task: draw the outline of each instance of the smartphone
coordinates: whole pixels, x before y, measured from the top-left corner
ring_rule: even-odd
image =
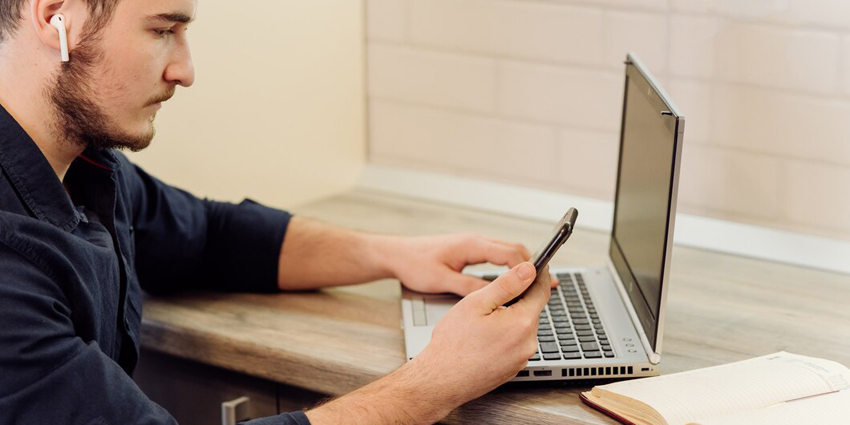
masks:
[[[538,278],[548,264],[551,259],[559,249],[570,237],[574,228],[578,215],[578,211],[574,208],[570,208],[556,226],[554,230],[554,234],[549,242],[539,248],[533,257],[533,261],[537,274]],[[528,288],[523,294],[505,304],[507,306],[511,305],[523,297],[528,290]]]
[[[538,250],[533,257],[533,261],[538,275],[542,272],[543,268],[547,265],[553,256],[566,241],[570,237],[576,223],[578,212],[575,208],[570,208],[556,226],[554,230],[554,234],[549,242]]]

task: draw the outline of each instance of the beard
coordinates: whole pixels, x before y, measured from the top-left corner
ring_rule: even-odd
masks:
[[[94,40],[86,40],[71,52],[70,61],[63,64],[55,82],[48,90],[48,98],[54,107],[55,129],[59,137],[84,148],[89,147],[104,149],[126,149],[136,152],[148,147],[156,133],[152,124],[155,114],[150,118],[151,124],[149,131],[133,134],[122,130],[104,111],[93,98],[93,94],[98,92],[96,85],[92,84],[105,61],[103,53],[96,45],[96,36]],[[174,93],[173,89],[167,93],[150,100],[149,105],[169,99]]]

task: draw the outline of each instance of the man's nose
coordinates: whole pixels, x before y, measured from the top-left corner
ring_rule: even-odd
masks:
[[[194,65],[191,56],[187,48],[179,55],[179,59],[174,61],[166,68],[164,77],[167,82],[179,85],[185,87],[189,87],[193,85],[195,77]]]

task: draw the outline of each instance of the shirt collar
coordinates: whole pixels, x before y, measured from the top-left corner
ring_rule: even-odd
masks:
[[[69,195],[46,158],[36,144],[4,107],[0,104],[0,167],[5,173],[27,207],[36,218],[68,231],[73,230],[82,219],[81,214],[74,206]],[[87,148],[81,156],[73,163],[71,168],[78,166],[88,166],[100,168],[111,173],[118,169],[120,163],[112,151]]]

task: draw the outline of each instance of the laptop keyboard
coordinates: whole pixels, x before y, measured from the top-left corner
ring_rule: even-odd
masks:
[[[538,331],[537,335],[539,344],[538,351],[530,360],[541,360],[548,361],[611,358],[615,357],[606,332],[582,277],[581,273],[558,273],[559,285],[554,288],[548,305],[540,314]]]

